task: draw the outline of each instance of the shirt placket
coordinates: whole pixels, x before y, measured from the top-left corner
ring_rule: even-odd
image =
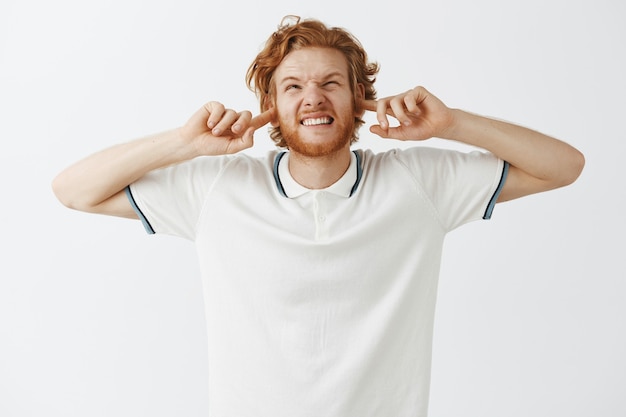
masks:
[[[324,240],[328,238],[328,233],[327,210],[328,205],[326,192],[320,191],[314,193],[313,200],[313,214],[315,221],[315,230],[316,228],[315,239],[318,240]]]

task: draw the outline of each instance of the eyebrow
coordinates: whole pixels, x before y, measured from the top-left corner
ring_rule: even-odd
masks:
[[[333,71],[321,77],[321,80],[324,81],[332,78],[337,77],[345,79],[346,77],[341,72],[337,71]],[[302,79],[296,76],[291,75],[279,80],[279,84],[283,84],[287,82],[294,81],[298,81],[299,83]]]

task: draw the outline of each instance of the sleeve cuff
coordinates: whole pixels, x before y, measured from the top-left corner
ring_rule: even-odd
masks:
[[[135,200],[131,190],[130,185],[125,188],[125,192],[128,199],[133,209],[141,221],[145,229],[148,234],[155,234],[154,230],[150,223],[144,214],[138,206]]]
[[[490,200],[485,212],[483,216],[483,219],[487,220],[491,218],[493,210],[504,185],[505,184],[509,169],[509,162],[503,161],[502,171],[499,183],[493,195]]]

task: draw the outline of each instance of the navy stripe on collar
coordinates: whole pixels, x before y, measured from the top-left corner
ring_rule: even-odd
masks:
[[[353,186],[350,192],[349,197],[351,197],[356,191],[357,190],[361,180],[363,171],[361,162],[361,158],[360,154],[356,151],[352,151],[356,157],[357,167],[357,177]]]
[[[273,173],[277,188],[281,196],[288,198],[288,197],[279,176],[279,165],[281,160],[287,152],[284,151],[277,154],[274,161],[273,168]],[[357,177],[355,182],[350,192],[349,197],[351,197],[357,190],[362,178],[363,171],[361,158],[360,154],[356,151],[352,151],[356,158]]]
[[[286,194],[285,190],[280,180],[279,174],[278,171],[280,160],[285,156],[286,152],[283,151],[276,155],[274,163],[273,170],[274,177],[279,193],[284,197],[288,197]]]

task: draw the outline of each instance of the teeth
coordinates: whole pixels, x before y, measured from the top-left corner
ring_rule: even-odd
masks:
[[[302,122],[303,125],[308,126],[324,125],[329,124],[332,122],[332,118],[328,117],[321,117],[319,118],[314,118],[304,119]]]

